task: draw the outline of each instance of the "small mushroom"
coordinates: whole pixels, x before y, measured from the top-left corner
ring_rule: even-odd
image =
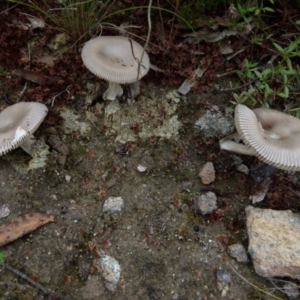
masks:
[[[254,109],[253,111],[244,105],[238,104],[235,109],[235,124],[237,131],[234,137],[243,141],[245,145],[232,141],[232,135],[225,138],[220,141],[220,147],[227,150],[249,155],[254,155],[264,162],[268,164],[284,170],[300,171],[300,120],[292,116],[275,110],[262,108]],[[229,140],[230,144],[226,142]]]
[[[108,89],[103,93],[103,99],[108,100],[114,100],[123,94],[123,90],[120,84],[133,84],[133,90],[139,90],[137,87],[137,82],[148,73],[150,67],[150,63],[148,55],[145,51],[143,54],[143,47],[133,40],[129,38],[118,36],[101,36],[96,38],[92,39],[85,43],[81,53],[82,59],[84,64],[91,73],[98,77],[108,81],[109,85]]]
[[[19,102],[19,103],[12,105],[1,111],[0,116],[0,156],[20,146],[25,151],[29,154],[31,154],[31,145],[35,142],[33,134],[37,129],[46,116],[48,111],[47,107],[43,104],[35,102]]]

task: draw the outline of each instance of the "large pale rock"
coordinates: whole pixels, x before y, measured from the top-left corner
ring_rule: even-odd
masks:
[[[222,110],[217,106],[213,106],[210,111],[207,111],[205,115],[204,115],[195,122],[195,128],[200,129],[202,134],[203,134],[207,137],[215,137],[220,138],[230,134],[235,130],[233,118],[231,114],[222,112]]]
[[[279,276],[281,277],[288,276],[296,279],[300,279],[300,216],[291,212],[290,210],[284,211],[277,211],[269,209],[260,209],[249,206],[246,208],[247,222],[247,228],[249,239],[249,246],[248,251],[252,258],[256,273],[262,276],[269,277]]]

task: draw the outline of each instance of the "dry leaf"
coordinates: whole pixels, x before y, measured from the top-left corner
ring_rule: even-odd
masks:
[[[32,214],[27,214],[20,216],[1,226],[0,227],[0,247],[15,240],[21,237],[43,225],[49,222],[53,222],[55,217],[44,214],[38,213],[30,213]]]
[[[15,74],[29,81],[40,84],[53,84],[58,82],[61,78],[57,76],[45,76],[41,74],[34,72],[22,69],[16,69],[12,72]]]
[[[31,16],[27,15],[26,17],[29,21],[31,23],[30,26],[31,29],[39,28],[43,28],[45,27],[45,23],[44,20],[36,18],[36,17]]]
[[[202,168],[199,174],[199,176],[201,179],[202,183],[206,185],[212,183],[215,179],[215,172],[214,167],[212,162],[207,162]]]
[[[272,180],[268,178],[266,178],[260,183],[258,188],[254,194],[249,197],[253,204],[263,201],[269,189],[269,187],[272,182]]]

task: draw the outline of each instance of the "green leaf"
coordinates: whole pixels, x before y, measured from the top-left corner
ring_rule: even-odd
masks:
[[[287,48],[286,52],[289,53],[296,49],[297,45],[298,47],[297,42],[293,41],[295,42],[290,43],[289,47]]]
[[[263,10],[266,11],[270,12],[274,12],[274,10],[272,8],[268,7],[264,7]]]
[[[292,64],[290,58],[286,58],[286,62],[289,70],[292,70],[293,69]]]
[[[2,265],[5,261],[5,252],[1,251],[0,252],[0,262]]]
[[[257,10],[257,7],[250,7],[245,10],[248,12],[253,12]]]
[[[285,54],[285,52],[283,48],[278,44],[274,42],[273,43],[274,47],[276,48],[279,53],[280,51],[280,54]]]
[[[297,25],[300,25],[300,20],[299,20],[295,22]]]
[[[256,70],[254,70],[255,75],[259,78],[257,79],[263,80],[262,74],[260,72]]]
[[[286,85],[284,88],[284,93],[286,96],[287,99],[289,96],[289,89]]]
[[[270,74],[272,73],[272,70],[270,69],[266,69],[262,71],[262,75],[264,79],[265,78]]]

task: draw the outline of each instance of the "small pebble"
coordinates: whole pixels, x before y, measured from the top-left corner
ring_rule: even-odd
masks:
[[[216,194],[212,192],[208,192],[195,198],[194,197],[194,202],[196,209],[196,210],[200,210],[200,211],[203,215],[212,213],[217,207],[216,203],[217,199]]]
[[[71,176],[69,175],[65,175],[65,180],[68,182],[72,181],[71,180]]]
[[[227,285],[231,283],[231,276],[227,271],[223,270],[218,270],[217,273],[217,278],[218,282],[223,283],[221,284],[225,284]]]
[[[195,232],[199,232],[200,229],[198,225],[195,225],[193,228],[193,229]]]
[[[242,244],[236,243],[238,244],[233,244],[228,247],[228,253],[231,257],[235,258],[238,262],[246,263],[249,261],[247,253],[245,249]]]
[[[147,169],[148,168],[142,165],[138,165],[137,168],[138,172],[142,173],[146,171]]]
[[[190,192],[190,191],[192,187],[193,183],[189,181],[183,181],[182,184],[183,191],[184,189],[185,191]]]
[[[10,214],[10,210],[6,204],[4,204],[0,206],[0,218],[2,218],[6,217]]]

